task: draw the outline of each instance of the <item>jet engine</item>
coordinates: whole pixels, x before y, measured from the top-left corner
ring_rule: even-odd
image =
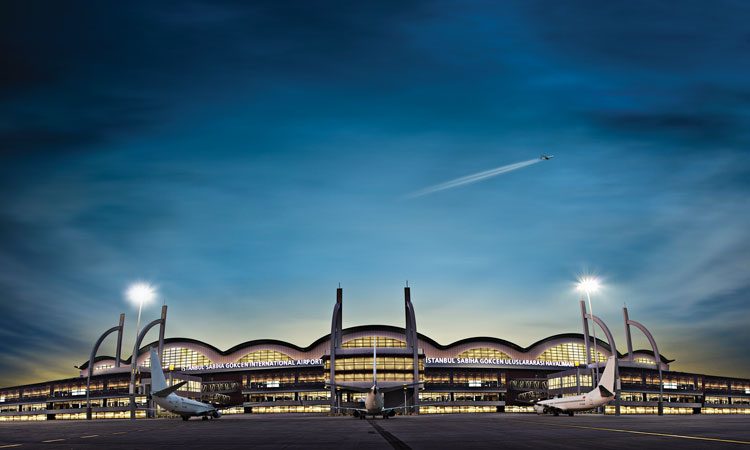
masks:
[[[214,411],[212,414],[213,418],[217,418],[216,419],[220,418],[222,414],[218,411]]]

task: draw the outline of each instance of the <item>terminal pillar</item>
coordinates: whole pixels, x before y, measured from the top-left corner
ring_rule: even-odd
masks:
[[[332,318],[330,340],[330,364],[329,377],[331,409],[337,412],[339,404],[338,399],[339,391],[336,386],[335,375],[335,367],[336,353],[342,344],[342,319],[343,297],[342,287],[338,287],[336,294],[336,301],[333,312]]]
[[[581,311],[585,345],[586,358],[586,362],[587,368],[591,365],[592,361],[591,356],[590,343],[589,326],[587,317],[587,313],[585,303],[583,299],[581,299],[580,302]],[[590,387],[594,388],[594,381],[595,377],[592,370],[589,370],[590,376],[591,374],[592,386]]]
[[[412,350],[413,364],[413,382],[416,383],[420,381],[419,376],[419,348],[418,337],[415,314],[414,307],[411,301],[410,289],[407,285],[404,289],[406,323],[405,330],[405,336],[407,347]],[[412,403],[414,407],[414,412],[419,414],[419,388],[416,384],[413,389]]]
[[[119,325],[111,328],[103,333],[96,342],[91,352],[88,364],[87,375],[86,402],[86,419],[90,420],[92,417],[92,412],[90,396],[90,385],[96,354],[100,346],[106,337],[114,331],[118,331],[117,351],[116,353],[115,366],[119,367],[121,345],[124,326],[125,314],[121,313],[119,320]]]
[[[629,354],[632,352],[632,345],[630,339],[630,325],[634,326],[640,330],[647,338],[652,347],[655,362],[657,366],[660,383],[658,407],[658,415],[663,415],[663,384],[662,361],[656,342],[653,336],[645,326],[638,322],[630,319],[629,318],[627,307],[622,308],[625,321],[626,331],[626,335],[628,339]],[[630,357],[632,360],[632,353]]]
[[[581,301],[582,310],[584,313],[584,317],[589,319],[594,322],[594,326],[598,325],[602,329],[606,336],[612,355],[614,358],[613,362],[615,363],[614,369],[615,379],[615,415],[620,415],[620,398],[621,394],[620,389],[620,383],[618,363],[618,354],[616,345],[613,337],[609,329],[603,321],[598,316],[585,312],[585,305],[583,301]],[[594,356],[598,358],[598,355]]]
[[[160,359],[162,359],[165,329],[167,313],[167,305],[163,305],[161,311],[161,317],[147,324],[140,332],[137,337],[134,347],[134,351],[131,357],[131,376],[129,389],[130,403],[130,417],[133,421],[136,417],[136,404],[135,379],[137,368],[137,360],[142,341],[145,336],[150,329],[157,325],[160,326],[158,345],[160,355]]]

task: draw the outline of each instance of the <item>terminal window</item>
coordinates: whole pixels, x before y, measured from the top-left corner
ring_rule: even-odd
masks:
[[[259,350],[247,354],[238,360],[238,362],[259,362],[282,361],[288,361],[292,359],[291,357],[285,354],[278,351],[272,350]]]
[[[458,358],[473,358],[478,359],[482,358],[499,359],[513,359],[510,356],[503,352],[498,350],[484,347],[480,348],[475,348],[465,351],[458,355]]]
[[[574,343],[564,343],[552,347],[546,350],[536,358],[539,360],[546,361],[556,361],[569,362],[577,365],[586,363],[586,353],[584,344]],[[597,350],[597,352],[599,361],[602,362],[606,361],[606,356]],[[593,348],[590,348],[590,353],[592,357],[594,356]]]
[[[368,337],[357,338],[346,341],[342,344],[342,348],[360,348],[367,347],[371,348],[375,346],[380,347],[389,347],[406,348],[406,342],[394,338],[379,336],[376,337],[370,336]]]

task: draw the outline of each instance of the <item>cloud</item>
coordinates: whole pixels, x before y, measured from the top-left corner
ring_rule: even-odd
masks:
[[[299,314],[319,314],[320,304],[307,301],[338,281],[357,286],[368,304],[392,295],[382,286],[409,278],[421,286],[420,308],[439,342],[466,337],[481,321],[483,333],[528,343],[543,337],[551,328],[578,330],[579,322],[565,285],[582,265],[600,270],[626,287],[617,290],[633,307],[634,317],[651,327],[668,355],[679,359],[708,357],[715,330],[742,334],[733,318],[745,314],[748,215],[747,117],[750,106],[745,5],[724,3],[707,13],[704,5],[687,2],[682,8],[638,2],[617,6],[576,2],[562,6],[545,2],[468,5],[448,2],[289,4],[274,2],[210,2],[127,4],[26,2],[0,3],[0,77],[0,189],[0,252],[3,325],[9,328],[2,350],[10,374],[29,370],[17,348],[28,348],[31,354],[59,353],[59,371],[84,360],[99,330],[81,318],[109,324],[124,307],[120,291],[133,278],[147,277],[163,287],[173,305],[170,330],[192,332],[195,311],[202,311],[201,323],[222,323],[222,328],[200,327],[209,343],[230,346],[251,316],[258,337],[284,337],[294,326],[274,331],[280,305]],[[475,187],[414,202],[394,202],[399,193],[503,160],[520,160],[539,147],[559,155],[550,166]],[[678,344],[687,338],[706,341],[688,355]],[[294,339],[318,338],[326,330],[310,326]],[[538,321],[539,304],[554,310],[554,320]],[[23,347],[23,325],[40,338]],[[515,325],[497,324],[511,306]],[[727,356],[744,354],[740,347],[722,347]],[[460,298],[463,312],[451,314],[449,306]],[[326,321],[327,311],[309,321]]]

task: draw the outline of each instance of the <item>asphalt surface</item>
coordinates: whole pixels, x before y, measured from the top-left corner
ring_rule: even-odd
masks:
[[[309,449],[314,448],[375,449],[498,448],[566,448],[579,450],[583,448],[629,448],[633,449],[664,448],[696,449],[709,448],[750,448],[750,415],[697,416],[601,416],[589,415],[557,417],[515,414],[462,414],[458,415],[427,415],[368,420],[340,417],[301,415],[240,415],[205,421],[195,419],[185,422],[179,419],[23,422],[0,422],[0,448],[37,449],[68,449],[105,448],[109,449],[262,448]]]

